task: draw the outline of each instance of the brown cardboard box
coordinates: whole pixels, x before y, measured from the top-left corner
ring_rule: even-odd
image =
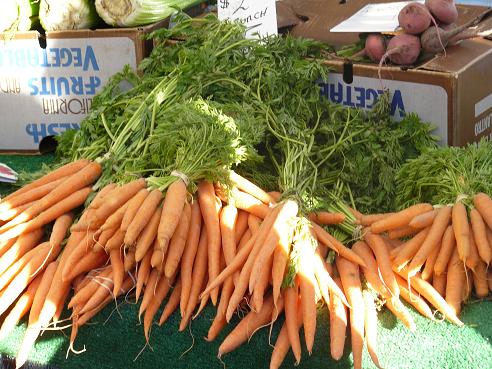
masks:
[[[155,30],[169,25],[169,19],[151,25],[134,28],[59,31],[49,32],[43,35],[35,31],[23,32],[13,34],[0,34],[0,152],[36,153],[41,150],[39,146],[45,137],[57,135],[67,129],[78,128],[79,124],[90,111],[93,97],[98,93],[112,75],[122,70],[126,64],[135,69],[140,61],[151,53],[153,41],[145,39],[146,35]],[[186,10],[192,17],[202,13],[204,8],[203,4]]]
[[[327,81],[319,82],[322,95],[335,102],[370,110],[377,95],[387,88],[392,94],[392,113],[397,120],[409,112],[415,112],[423,119],[437,126],[436,134],[442,138],[442,143],[457,146],[476,141],[483,137],[492,138],[492,41],[485,38],[477,38],[472,40],[463,41],[459,45],[448,47],[446,55],[438,55],[417,65],[408,67],[386,66],[382,69],[381,81],[378,77],[378,66],[367,63],[355,63],[336,57],[329,58],[326,63],[332,70]],[[303,21],[292,28],[291,33],[296,36],[318,39],[331,45],[340,46],[358,41],[359,37],[358,33],[329,33],[331,28],[352,15],[368,3],[390,2],[386,0],[373,1],[361,0],[350,0],[344,5],[335,0],[313,1],[303,1],[285,0]],[[488,8],[469,6],[459,6],[460,23],[485,12]],[[481,29],[492,29],[492,18],[488,17],[479,24]]]

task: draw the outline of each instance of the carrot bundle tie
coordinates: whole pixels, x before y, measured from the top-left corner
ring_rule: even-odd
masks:
[[[173,170],[170,174],[170,176],[178,177],[179,178],[185,183],[186,187],[188,187],[190,180],[188,176],[184,173],[177,170]]]

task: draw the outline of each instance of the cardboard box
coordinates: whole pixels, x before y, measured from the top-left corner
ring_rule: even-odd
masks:
[[[169,26],[169,18],[160,22],[147,26],[135,28],[60,31],[49,32],[43,35],[35,31],[17,33],[13,35],[0,33],[0,152],[36,153],[40,151],[40,144],[44,137],[56,135],[70,128],[78,128],[80,123],[90,110],[93,98],[113,74],[121,71],[128,63],[134,70],[143,58],[149,55],[153,45],[152,40],[147,40],[143,37],[151,31]],[[190,15],[195,16],[201,13],[204,7],[200,5],[187,10]]]
[[[439,55],[418,65],[407,67],[385,66],[379,79],[377,65],[366,63],[354,63],[334,56],[325,61],[332,71],[327,81],[319,82],[321,95],[337,103],[369,110],[383,89],[389,89],[392,95],[392,114],[398,121],[408,112],[415,112],[424,120],[437,126],[436,134],[440,136],[443,144],[459,146],[476,141],[483,137],[492,138],[492,40],[485,38],[475,38],[447,48],[446,55]],[[341,46],[359,41],[358,33],[330,33],[329,29],[351,16],[368,3],[390,2],[386,0],[373,1],[361,0],[352,0],[342,5],[336,0],[314,1],[301,1],[287,0],[296,14],[301,18],[302,22],[293,27],[291,31],[293,35],[317,39],[335,46]],[[472,6],[459,6],[459,22],[463,23],[475,16],[484,13],[488,8]],[[488,16],[479,25],[481,29],[492,29],[492,19]]]

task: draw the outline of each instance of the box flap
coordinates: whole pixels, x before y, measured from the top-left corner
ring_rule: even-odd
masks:
[[[295,36],[316,39],[336,47],[338,47],[359,41],[359,37],[358,33],[332,33],[328,31],[333,27],[351,16],[368,4],[375,3],[387,3],[396,1],[394,0],[351,0],[347,1],[343,0],[282,0],[280,1],[289,4],[296,15],[303,20],[291,29],[291,34]],[[458,5],[459,17],[459,23],[463,23],[488,10],[488,7]]]

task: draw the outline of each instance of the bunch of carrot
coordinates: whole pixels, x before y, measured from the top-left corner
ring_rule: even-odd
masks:
[[[0,329],[0,334],[3,338],[11,331],[24,315],[30,312],[24,347],[20,351],[20,357],[26,357],[30,346],[27,342],[34,341],[43,325],[40,324],[41,313],[46,304],[53,302],[52,311],[46,325],[52,320],[57,321],[64,307],[65,299],[69,292],[69,285],[62,285],[57,282],[57,275],[67,252],[68,246],[63,247],[63,242],[74,218],[74,210],[84,203],[92,191],[91,186],[101,174],[100,164],[86,160],[80,160],[61,167],[25,186],[0,201],[0,216],[2,221],[0,229],[1,242],[0,247],[0,314],[12,307],[6,316]],[[53,224],[49,236],[44,227]],[[18,366],[23,365],[20,359]]]

